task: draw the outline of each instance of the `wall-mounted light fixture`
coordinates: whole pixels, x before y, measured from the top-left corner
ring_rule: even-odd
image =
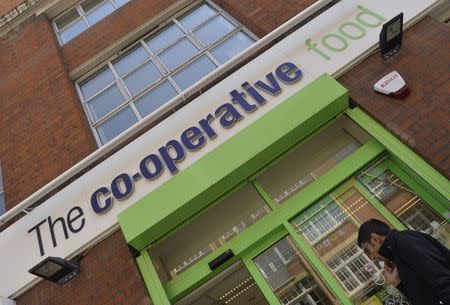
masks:
[[[48,257],[30,269],[29,273],[33,274],[61,285],[65,284],[80,273],[79,262],[81,257],[77,257],[70,261],[57,257]]]
[[[403,21],[403,13],[399,14],[384,24],[380,34],[379,40],[381,55],[383,59],[387,59],[392,56],[396,54],[401,49],[402,45]]]

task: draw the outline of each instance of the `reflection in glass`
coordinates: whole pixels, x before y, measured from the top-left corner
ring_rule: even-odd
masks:
[[[152,259],[161,281],[166,282],[176,277],[191,267],[200,260],[223,245],[236,237],[261,218],[265,216],[270,210],[258,193],[250,185],[246,185],[228,197],[219,202],[169,237],[153,247],[149,251]]]
[[[187,38],[183,38],[183,39],[172,46],[160,54],[159,56],[162,61],[168,70],[172,70],[180,65],[192,57],[200,51],[195,47],[193,43],[188,40]]]
[[[382,304],[394,294],[405,299],[394,287],[388,285],[383,275],[381,266],[373,262],[357,245],[356,240],[359,226],[366,221],[373,218],[389,223],[370,203],[355,186],[356,181],[352,180],[323,198],[296,217],[291,222],[298,233],[302,235],[342,286],[355,304]]]
[[[204,55],[198,59],[193,62],[189,65],[178,72],[173,76],[173,78],[182,91],[184,90],[208,74],[216,68],[216,66],[208,57]]]
[[[258,177],[258,180],[274,201],[281,204],[334,167],[364,144],[369,141],[370,137],[363,130],[347,117],[343,116],[325,128],[287,155],[282,160],[271,167],[264,173]]]
[[[242,264],[241,262],[237,262],[204,284],[193,292],[174,304],[175,305],[269,305],[252,277]]]
[[[123,55],[117,60],[116,60],[113,64],[119,76],[123,76],[125,74],[129,71],[143,63],[149,56],[149,55],[146,51],[142,46],[143,45],[139,45],[138,47],[130,51]]]
[[[195,33],[204,43],[207,46],[217,41],[217,40],[233,30],[234,30],[235,26],[230,22],[223,17],[224,16],[219,15],[195,31]]]
[[[238,32],[229,38],[218,46],[211,50],[212,55],[222,64],[226,62],[242,51],[250,46],[254,43],[254,40],[242,32]]]
[[[172,24],[154,36],[151,37],[147,42],[148,45],[152,52],[156,53],[165,48],[182,36],[185,34],[182,31],[176,24]]]
[[[96,121],[101,118],[108,113],[120,105],[124,100],[124,99],[116,85],[112,86],[88,102],[89,107],[93,116]]]
[[[93,77],[81,84],[80,87],[81,90],[85,99],[88,99],[96,93],[107,86],[108,85],[112,83],[115,79],[111,71],[107,66],[103,70],[98,73]]]
[[[160,85],[156,87],[147,93],[137,100],[136,100],[135,104],[140,113],[143,118],[157,109],[178,94],[169,81],[165,81]]]
[[[301,254],[293,241],[289,236],[281,240],[258,256],[254,260],[259,270],[270,286],[272,290],[283,305],[305,304],[304,305],[332,304],[327,289],[310,268],[306,266]]]
[[[77,36],[87,28],[87,27],[83,20],[79,19],[81,20],[79,20],[63,29],[60,33],[60,37],[63,44],[66,43],[71,40]]]
[[[79,14],[76,8],[72,8],[63,15],[55,19],[55,23],[58,29],[60,30],[64,27],[66,26],[79,17]]]
[[[191,30],[195,27],[203,22],[215,14],[215,12],[212,8],[205,4],[198,8],[194,11],[181,18],[180,21],[187,29]]]
[[[150,61],[140,67],[124,78],[124,82],[132,95],[134,96],[138,93],[161,78],[161,74],[157,68],[153,63]]]
[[[389,170],[385,170],[377,166],[373,167],[361,173],[358,178],[370,192],[410,230],[416,230],[431,235],[450,248],[450,223],[437,213],[394,174]]]
[[[137,119],[130,107],[126,107],[113,117],[104,123],[98,126],[97,129],[99,135],[102,143],[105,143],[112,139],[128,128],[132,125],[137,122]]]
[[[107,2],[102,5],[86,15],[87,20],[89,21],[90,25],[92,25],[96,23],[113,12],[115,9],[113,5],[109,2]]]

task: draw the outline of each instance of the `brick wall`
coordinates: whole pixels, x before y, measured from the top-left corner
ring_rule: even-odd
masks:
[[[262,0],[250,0],[246,1],[238,0],[214,0],[217,4],[223,8],[231,15],[256,34],[260,38],[264,36],[317,1],[313,0],[284,0],[280,1]]]
[[[127,247],[121,231],[117,231],[109,237],[91,249],[82,260],[80,264],[81,274],[63,286],[58,285],[49,281],[42,281],[34,287],[16,299],[17,305],[148,305],[152,304],[148,295],[146,288],[134,259]]]
[[[45,15],[30,18],[30,19],[0,38],[0,159],[3,171],[6,208],[9,209],[49,182],[96,149],[96,145],[86,121],[84,112],[71,81],[68,77],[60,55],[60,51],[52,28]]]
[[[450,27],[428,16],[405,32],[403,36],[403,48],[400,53],[386,61],[383,60],[378,52],[372,55],[356,67],[339,78],[340,82],[349,89],[352,97],[362,108],[444,175],[450,178],[450,128],[449,85],[450,75],[448,71],[449,63],[448,49],[444,46],[448,45],[448,38],[450,34]],[[402,100],[378,94],[373,91],[373,84],[386,74],[396,70],[403,76],[412,93]]]
[[[62,52],[66,62],[68,71],[70,71],[74,69],[114,43],[163,11],[171,6],[176,0],[133,0],[85,31],[62,47]]]

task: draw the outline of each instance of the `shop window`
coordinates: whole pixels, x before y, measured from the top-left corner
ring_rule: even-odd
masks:
[[[371,193],[409,229],[423,232],[432,236],[450,248],[450,223],[437,213],[421,198],[391,171],[377,166],[375,166],[359,174],[358,178]]]
[[[315,135],[286,156],[279,162],[274,165],[261,175],[257,179],[265,190],[276,203],[281,204],[332,168],[341,161],[347,157],[361,146],[369,141],[370,137],[359,127],[348,118],[343,116]]]
[[[358,189],[356,180],[351,180],[314,204],[291,221],[291,223],[299,234],[303,236],[307,242],[345,290],[355,304],[383,304],[387,299],[405,299],[393,286],[388,286],[382,272],[382,268],[378,263],[374,263],[357,245],[356,240],[359,226],[366,221],[373,218],[389,223],[372,205],[368,199]]]
[[[139,41],[120,56],[110,61],[97,71],[81,79],[76,85],[82,102],[99,145],[103,145],[140,120],[153,113],[166,103],[180,94],[186,89],[248,47],[255,42],[255,37],[222,10],[208,2],[196,7],[187,13],[176,18],[160,31]]]
[[[241,189],[222,200],[197,217],[191,222],[164,240],[157,244],[149,250],[150,255],[161,280],[164,282],[173,279],[191,267],[200,260],[240,234],[257,221],[268,213],[270,209],[252,186],[246,185]]]
[[[226,305],[269,305],[269,304],[256,284],[256,283],[248,271],[243,265],[242,262],[237,262],[207,282],[190,294],[181,300],[176,302],[174,305],[217,305],[221,304]]]
[[[2,171],[1,162],[0,164],[0,215],[4,214],[6,210],[5,209],[5,199],[4,195],[3,180]]]
[[[80,34],[88,28],[112,13],[113,12],[129,1],[130,0],[85,0],[72,7],[61,14],[54,19],[53,22],[54,27],[61,45],[65,44]]]
[[[292,304],[319,305],[324,305],[333,304],[325,286],[320,279],[309,266],[304,259],[293,241],[289,236],[281,240],[258,256],[254,260],[257,267],[279,300],[283,305]]]

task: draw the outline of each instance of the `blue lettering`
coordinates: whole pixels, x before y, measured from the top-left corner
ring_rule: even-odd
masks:
[[[281,64],[276,70],[276,74],[278,78],[282,81],[287,84],[292,84],[298,81],[302,78],[302,71],[294,64],[290,62],[288,62]]]
[[[129,196],[130,195],[131,195],[134,189],[134,185],[133,181],[129,175],[124,173],[121,174],[114,178],[111,184],[111,190],[115,199],[119,200],[123,200]],[[121,185],[123,185],[124,189],[122,189]]]
[[[221,116],[220,121],[221,126],[225,128],[230,128],[234,126],[235,122],[240,120],[243,118],[241,114],[234,108],[232,104],[228,103],[226,103],[221,106],[215,111],[215,115],[216,117]]]
[[[266,79],[269,81],[270,85],[267,84],[262,81],[257,81],[254,86],[272,95],[276,95],[280,93],[282,90],[279,84],[273,74],[274,73],[270,73],[266,75]]]
[[[184,145],[188,150],[193,151],[200,149],[205,143],[206,142],[201,130],[199,128],[195,127],[191,127],[187,129],[186,129],[181,136],[181,140]]]
[[[112,205],[113,201],[114,200],[110,197],[105,198],[103,204],[100,203],[99,198],[101,196],[105,196],[109,194],[111,192],[105,187],[101,187],[92,194],[91,199],[91,206],[94,212],[98,214],[100,214],[104,213],[110,209]]]
[[[170,170],[171,174],[174,174],[178,172],[178,169],[175,164],[183,160],[185,156],[185,152],[184,152],[183,148],[179,142],[175,140],[170,140],[166,145],[159,148],[159,153],[160,151],[161,156],[169,170]],[[169,151],[173,151],[175,154],[174,158],[170,155]]]

